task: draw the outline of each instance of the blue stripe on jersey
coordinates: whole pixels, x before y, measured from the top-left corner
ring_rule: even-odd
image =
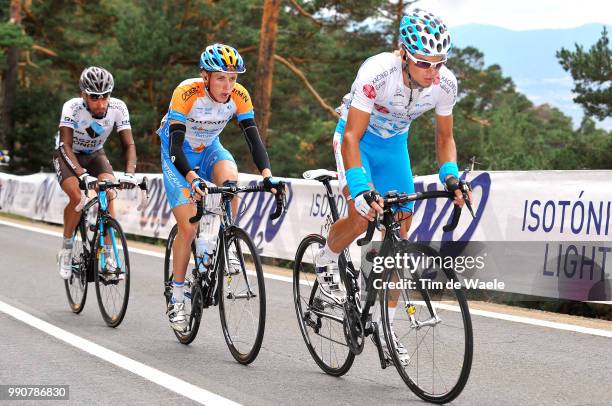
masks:
[[[242,121],[246,119],[253,118],[254,118],[254,110],[250,110],[250,111],[240,114],[237,115],[237,119],[238,121]]]
[[[186,123],[187,119],[186,115],[177,111],[171,110],[169,110],[168,115],[168,120],[174,120],[179,121],[183,123]]]

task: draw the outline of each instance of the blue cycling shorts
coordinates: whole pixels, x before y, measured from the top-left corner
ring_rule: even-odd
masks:
[[[390,191],[409,193],[414,193],[415,191],[407,143],[408,133],[384,139],[366,131],[360,142],[360,150],[362,165],[368,179],[377,191],[383,195]],[[346,185],[345,171],[341,153],[341,146],[346,122],[340,118],[336,128],[333,142],[339,180],[341,191]],[[409,202],[401,206],[397,211],[408,212],[414,212],[414,202]]]
[[[163,180],[166,192],[167,198],[171,208],[190,203],[189,197],[190,197],[191,186],[184,176],[179,172],[170,159],[168,143],[163,139],[168,139],[167,135],[166,137],[161,137],[161,157]],[[234,159],[230,152],[224,148],[217,137],[210,145],[206,146],[202,152],[198,153],[184,151],[188,162],[191,168],[200,167],[196,172],[198,176],[207,181],[212,182],[212,177],[213,169],[216,163],[223,160],[228,160],[236,164]],[[167,125],[159,131],[168,131]]]

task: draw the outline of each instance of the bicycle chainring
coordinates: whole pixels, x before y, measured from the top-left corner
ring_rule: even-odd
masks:
[[[365,341],[365,337],[363,325],[361,321],[361,315],[355,304],[348,301],[344,304],[345,310],[345,316],[343,324],[343,330],[347,344],[352,353],[356,355],[360,354],[363,350]]]

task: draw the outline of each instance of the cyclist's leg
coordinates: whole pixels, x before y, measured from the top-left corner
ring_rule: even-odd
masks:
[[[391,141],[381,146],[376,152],[376,156],[370,156],[373,183],[377,190],[383,194],[393,190],[402,193],[414,193],[414,186],[407,146],[403,137],[395,142]],[[399,297],[401,290],[395,289],[389,293],[388,311],[392,340],[396,341],[395,348],[402,363],[407,363],[409,359],[409,353],[396,338],[393,327],[393,323]],[[407,218],[401,223],[400,230],[401,239],[407,239],[408,233],[412,218],[414,203],[412,202],[399,207],[396,212],[396,218],[400,219]],[[379,333],[383,347],[387,348],[381,327]],[[376,312],[373,316],[373,321],[379,322],[380,312]],[[398,282],[398,276],[394,273],[391,278],[391,282]],[[388,158],[393,155],[393,159]]]
[[[75,209],[81,200],[81,192],[79,188],[78,180],[76,176],[59,155],[59,152],[55,151],[53,158],[53,162],[57,177],[61,188],[69,196],[69,201],[64,210],[64,231],[63,233],[64,239],[71,239],[75,228],[79,221],[80,215]]]
[[[367,230],[368,221],[356,211],[354,203],[350,197],[346,182],[344,165],[341,153],[341,147],[344,128],[343,120],[340,120],[336,128],[336,132],[334,136],[334,153],[336,161],[339,181],[339,186],[348,203],[348,217],[340,219],[333,224],[330,229],[325,249],[336,255],[336,256],[346,248],[360,235]],[[362,165],[366,172],[366,176],[371,180],[369,162],[367,154],[360,148],[361,154]],[[372,185],[370,180],[370,187]]]
[[[225,181],[238,181],[238,171],[236,163],[231,153],[223,147],[217,137],[213,142],[204,149],[203,156],[199,172],[199,175],[206,180],[212,182],[218,186],[222,186]],[[233,215],[236,216],[239,199],[234,198],[231,203],[232,211]]]
[[[57,256],[60,276],[65,279],[69,279],[72,273],[72,259],[73,237],[74,231],[80,220],[80,213],[76,211],[76,207],[81,201],[81,193],[77,177],[73,171],[60,156],[60,152],[56,150],[53,156],[53,162],[54,166],[60,186],[64,192],[68,195],[69,201],[64,210],[64,226],[62,246]],[[83,163],[78,155],[79,165]]]
[[[175,284],[174,294],[176,299],[182,302],[183,294],[181,288],[184,282],[187,267],[191,251],[191,244],[195,236],[197,229],[197,223],[193,224],[189,222],[190,218],[196,214],[196,208],[190,199],[190,186],[186,179],[180,174],[170,159],[168,152],[167,146],[162,143],[161,148],[161,155],[163,179],[166,195],[174,216],[177,222],[178,232],[173,244],[173,273]],[[189,163],[194,167],[194,157],[188,156]]]

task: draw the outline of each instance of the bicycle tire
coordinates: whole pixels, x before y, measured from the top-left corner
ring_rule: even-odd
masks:
[[[266,304],[265,283],[260,259],[255,246],[249,235],[239,227],[233,226],[228,229],[227,234],[225,252],[229,255],[229,249],[235,249],[239,264],[229,264],[223,259],[224,266],[220,267],[217,282],[220,317],[225,340],[234,359],[244,365],[249,364],[255,360],[260,351],[265,331],[266,311]],[[238,327],[234,328],[232,316],[233,312],[229,307],[239,301],[243,304],[245,298],[251,309],[258,305],[258,317],[253,317],[252,323],[257,323],[256,331],[247,336],[245,330]],[[247,272],[246,266],[245,249],[250,257],[250,265],[254,266],[254,271]],[[235,266],[240,266],[240,270],[235,273]],[[254,274],[254,278],[249,278],[249,274]],[[244,283],[240,284],[241,277]],[[244,337],[248,337],[245,342]],[[253,286],[254,281],[257,285]]]
[[[87,276],[87,269],[90,263],[90,256],[87,245],[86,218],[81,215],[81,219],[74,232],[73,237],[72,262],[73,271],[71,277],[64,282],[69,305],[73,313],[78,314],[82,312],[86,303],[88,287]],[[75,256],[77,262],[75,265]]]
[[[420,398],[430,403],[442,404],[450,402],[459,396],[467,383],[471,369],[473,356],[473,333],[470,312],[463,288],[454,287],[448,290],[453,292],[447,297],[440,293],[440,304],[435,306],[436,290],[422,285],[421,279],[418,275],[419,281],[415,281],[415,288],[412,292],[412,300],[408,294],[408,290],[402,288],[400,295],[404,295],[413,305],[412,309],[405,308],[408,315],[412,311],[416,320],[430,316],[429,306],[436,307],[437,316],[443,314],[439,322],[432,327],[425,325],[425,333],[419,337],[419,329],[415,328],[401,329],[410,331],[400,339],[407,343],[412,342],[412,329],[413,329],[417,348],[413,350],[409,345],[407,349],[410,354],[410,359],[407,366],[402,366],[395,348],[395,344],[391,337],[391,325],[389,321],[388,304],[391,291],[385,283],[380,300],[381,313],[385,338],[393,362],[402,379],[412,391]],[[423,344],[426,352],[435,358],[437,352],[441,352],[445,355],[439,356],[443,363],[453,359],[461,359],[461,366],[459,370],[451,374],[450,384],[445,384],[442,373],[446,368],[431,367],[435,374],[430,379],[424,378],[419,373],[420,360],[419,355],[419,347],[425,340],[429,341],[428,335],[432,336],[432,345]],[[430,247],[419,244],[409,244],[403,252],[410,254],[434,256],[440,255]],[[449,325],[453,332],[458,331],[460,323],[463,327],[463,334],[440,334],[446,342],[442,344],[435,344],[436,330],[439,326]],[[451,281],[457,280],[454,270],[443,266],[437,272],[443,272],[445,279]],[[392,279],[393,270],[386,270],[382,281],[389,282],[398,282]],[[436,379],[443,382],[438,382],[438,390],[442,384],[445,389],[436,391]],[[456,343],[451,341],[463,341],[463,348]],[[463,353],[458,355],[453,354],[454,349]],[[452,295],[456,304],[450,305]],[[415,303],[422,309],[417,312]],[[397,279],[401,278],[400,272]],[[398,317],[396,312],[396,322]]]
[[[120,261],[115,260],[118,266],[111,272],[100,272],[100,267],[101,255],[97,255],[99,248],[99,229],[95,234],[94,251],[96,254],[96,259],[94,262],[94,274],[95,284],[98,302],[101,314],[107,326],[115,328],[120,325],[126,314],[129,301],[130,283],[130,273],[129,253],[126,238],[119,223],[111,215],[99,220],[105,221],[104,230],[108,233],[114,230],[117,252],[122,257]],[[119,297],[120,305],[111,304],[102,297],[104,296],[116,298]],[[111,258],[109,255],[104,258]]]
[[[334,316],[345,319],[344,307],[325,300],[318,291],[318,283],[315,276],[314,255],[319,248],[325,245],[325,239],[317,234],[310,234],[300,242],[295,256],[293,274],[293,294],[296,314],[301,333],[307,348],[312,357],[321,370],[330,375],[337,377],[344,375],[349,371],[355,359],[355,355],[349,348],[343,331],[344,325],[335,320],[315,315],[316,319],[311,318],[311,310],[323,311],[327,305],[337,312]],[[338,357],[338,353],[333,345],[335,343],[345,348],[346,354]],[[317,336],[321,337],[321,352],[316,348],[313,340]],[[328,323],[326,331],[330,335],[326,337],[320,334],[324,321]],[[323,349],[323,338],[329,339],[329,351]],[[334,322],[339,324],[333,329],[338,338],[332,337],[332,328]],[[329,352],[329,361],[324,357]],[[335,357],[335,363],[332,359],[332,352]],[[312,339],[309,329],[313,332]],[[302,289],[306,295],[301,295]],[[308,257],[305,262],[304,255]]]
[[[189,314],[189,328],[186,333],[182,333],[175,330],[172,330],[180,343],[187,345],[194,341],[199,330],[203,309],[202,289],[199,285],[194,284],[191,289],[191,302]],[[178,226],[175,224],[171,230],[168,238],[166,244],[164,262],[164,294],[167,306],[172,296],[172,281],[173,277],[171,260],[172,258],[172,247],[178,231]],[[195,262],[195,246],[192,242],[192,257]],[[186,304],[188,300],[186,296],[185,300]]]

